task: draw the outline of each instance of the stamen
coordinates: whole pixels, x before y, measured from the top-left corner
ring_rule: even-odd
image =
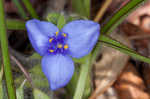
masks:
[[[59,33],[60,32],[56,32],[56,37]]]
[[[51,43],[53,39],[54,38],[50,38],[49,41]]]
[[[68,45],[66,45],[68,44],[64,45],[64,49],[68,49]]]
[[[65,37],[68,35],[65,33],[61,34]]]
[[[55,51],[53,50],[48,50],[52,53]]]
[[[57,46],[58,48],[62,48],[62,44],[58,44]]]

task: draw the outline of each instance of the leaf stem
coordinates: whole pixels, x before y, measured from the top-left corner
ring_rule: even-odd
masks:
[[[4,12],[4,8],[3,4],[4,6],[4,1],[2,0],[0,0],[0,37],[1,43],[2,55],[4,68],[5,78],[6,83],[7,87],[7,91],[8,93],[9,99],[16,99],[16,96],[13,84],[12,71],[11,73],[10,61],[8,49],[8,45],[6,33],[6,29],[5,18]]]
[[[88,55],[85,62],[81,65],[80,73],[78,81],[75,92],[73,99],[82,99],[82,98],[84,91],[87,79],[89,71],[91,64],[90,58],[91,60],[91,55]]]
[[[39,18],[35,10],[32,6],[32,5],[29,0],[22,0],[22,1],[26,7],[28,11],[33,18],[39,19]]]
[[[15,4],[17,8],[19,13],[23,19],[28,19],[28,18],[24,10],[24,9],[18,0],[12,0],[14,4]]]

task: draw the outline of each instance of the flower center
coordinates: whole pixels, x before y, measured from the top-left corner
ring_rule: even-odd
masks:
[[[67,34],[65,33],[56,32],[55,35],[55,36],[49,38],[49,41],[50,45],[48,46],[50,46],[48,50],[50,53],[56,53],[54,54],[58,53],[62,53],[63,54],[67,52],[69,47],[66,43],[67,38]]]

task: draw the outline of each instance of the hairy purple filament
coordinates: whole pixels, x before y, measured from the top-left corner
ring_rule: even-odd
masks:
[[[48,50],[51,54],[58,54],[56,53],[66,54],[68,51],[68,45],[66,43],[67,38],[67,34],[66,33],[62,33],[56,32],[55,36],[51,37],[50,36],[49,42],[50,44]]]

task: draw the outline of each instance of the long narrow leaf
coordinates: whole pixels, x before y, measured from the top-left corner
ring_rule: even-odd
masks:
[[[90,59],[91,55],[88,55],[85,62],[81,65],[81,68],[79,78],[75,92],[73,99],[82,99],[84,92],[85,87],[87,79],[91,64]]]
[[[132,0],[129,2],[117,12],[116,11],[116,15],[115,13],[112,18],[107,22],[108,23],[103,26],[105,27],[102,27],[101,32],[101,33],[106,34],[112,33],[111,32],[113,29],[114,31],[114,28],[118,26],[126,17],[127,15],[141,4],[145,1],[147,0]]]
[[[99,39],[101,41],[105,41],[103,42],[108,41],[117,46],[121,46],[119,47],[132,51],[134,53],[135,53],[137,52],[133,50],[126,46],[122,44],[118,41],[117,41],[110,37],[106,35],[103,35],[103,33]]]
[[[22,0],[22,1],[30,14],[32,17],[33,18],[39,19],[39,18],[34,8],[33,9],[31,2],[30,4],[30,0]]]
[[[12,1],[15,5],[17,8],[19,13],[23,19],[27,19],[28,18],[24,10],[24,9],[20,3],[20,1],[18,0],[12,0]]]
[[[25,22],[24,21],[16,20],[12,19],[14,20],[10,19],[7,19],[6,22],[7,29],[12,30],[25,30]]]
[[[114,14],[115,15],[111,18],[110,19],[101,29],[101,35],[104,34],[108,34],[112,32],[110,31],[113,31],[123,20],[124,19],[125,19],[130,12],[134,9],[136,8],[141,4],[147,0],[130,0],[127,4]],[[93,62],[96,58],[100,49],[100,44],[102,43],[97,43],[97,45],[95,49],[93,50],[92,55],[92,60]],[[101,39],[101,36],[98,38]]]
[[[90,0],[72,0],[72,6],[74,11],[82,16],[89,18],[90,14]]]
[[[1,43],[0,41],[1,44],[2,54],[4,69],[5,79],[7,87],[7,91],[8,93],[9,99],[16,99],[15,89],[14,88],[12,74],[10,62],[8,47],[8,43],[6,33],[6,26],[5,21],[6,23],[5,19],[4,6],[4,0],[0,0],[0,39]]]
[[[145,57],[141,55],[133,50],[122,44],[110,38],[103,35],[103,38],[100,39],[100,42],[106,44],[106,45],[116,49],[119,50],[119,51],[129,55],[130,56],[139,60],[150,64],[150,58]],[[109,39],[106,39],[107,38]]]

